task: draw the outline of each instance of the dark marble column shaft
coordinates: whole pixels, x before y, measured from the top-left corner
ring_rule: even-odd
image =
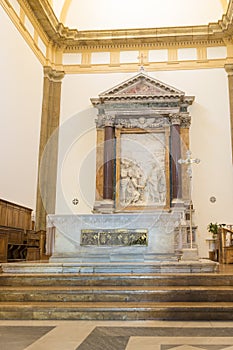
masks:
[[[110,125],[111,126],[105,126],[105,132],[104,153],[104,182],[103,195],[103,199],[113,199],[113,185],[114,173],[113,169],[114,165],[114,127]]]
[[[42,108],[39,151],[38,170],[37,191],[36,214],[36,230],[46,230],[46,215],[55,213],[56,195],[57,164],[58,154],[58,131],[60,120],[60,109],[61,87],[61,81],[64,76],[64,72],[56,71],[48,67],[44,67],[44,76],[43,97]]]
[[[182,197],[182,183],[181,166],[178,162],[179,159],[181,159],[181,148],[180,129],[180,125],[178,124],[172,124],[171,129],[171,168],[172,190],[172,200],[177,198],[181,199]]]

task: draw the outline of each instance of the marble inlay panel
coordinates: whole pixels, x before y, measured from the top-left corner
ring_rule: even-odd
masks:
[[[191,328],[161,327],[96,327],[76,350],[100,350],[104,349],[113,350],[165,350],[169,349],[178,350],[192,350],[196,349],[211,350],[233,350],[233,328]]]
[[[3,350],[23,350],[31,344],[49,332],[55,327],[51,326],[0,326],[0,349]]]
[[[130,322],[110,321],[105,322],[81,321],[0,321],[0,350],[46,350],[50,349],[63,350],[166,350],[233,350],[233,322],[183,322],[151,321]]]

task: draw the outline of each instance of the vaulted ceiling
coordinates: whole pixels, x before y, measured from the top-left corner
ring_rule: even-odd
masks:
[[[136,0],[87,0],[49,0],[55,14],[59,22],[70,28],[75,28],[79,30],[125,29],[138,28],[172,27],[181,26],[206,25],[211,22],[216,22],[221,19],[223,14],[226,13],[229,0]]]

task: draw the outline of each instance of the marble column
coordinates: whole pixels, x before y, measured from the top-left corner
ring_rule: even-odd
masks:
[[[113,124],[106,124],[104,130],[105,135],[104,150],[104,174],[103,195],[103,199],[106,199],[113,200],[113,187],[114,173],[113,169],[114,165],[114,129]]]
[[[225,67],[225,69],[228,75],[228,82],[229,96],[230,114],[230,120],[231,134],[231,138],[232,156],[232,162],[233,160],[233,64],[226,64]]]
[[[44,76],[43,97],[42,108],[39,152],[38,169],[37,192],[36,215],[36,230],[46,230],[46,215],[55,213],[56,191],[57,168],[58,148],[58,131],[60,120],[60,108],[61,86],[61,81],[64,76],[64,72],[54,70],[50,67],[44,67]]]
[[[175,199],[181,199],[182,197],[182,185],[181,166],[178,162],[179,159],[181,159],[181,146],[180,131],[180,127],[181,121],[179,116],[172,116],[171,121],[172,125],[171,126],[171,181],[172,179],[171,188],[171,200],[174,204]]]

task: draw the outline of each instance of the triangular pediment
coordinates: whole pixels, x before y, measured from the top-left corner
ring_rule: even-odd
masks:
[[[100,98],[121,97],[129,96],[127,97],[144,96],[155,96],[159,97],[170,96],[181,96],[185,93],[181,91],[162,82],[158,80],[154,79],[150,77],[145,73],[141,72],[135,76],[112,88],[104,92],[99,95]]]

